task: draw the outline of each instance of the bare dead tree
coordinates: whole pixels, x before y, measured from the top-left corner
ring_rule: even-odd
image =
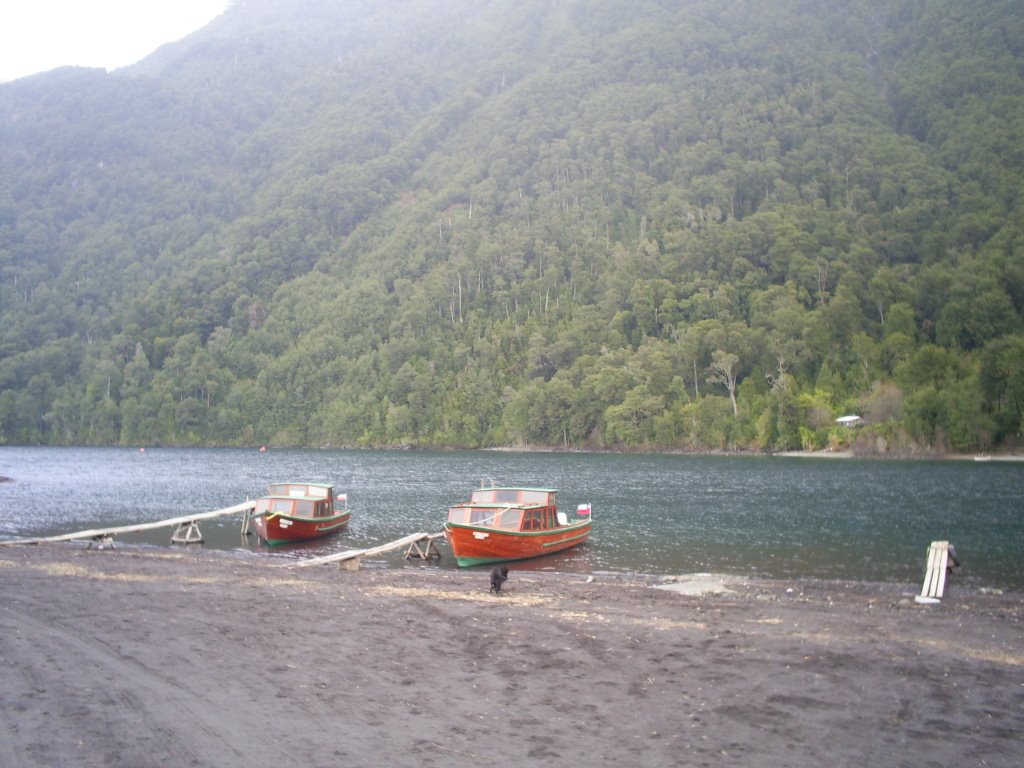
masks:
[[[736,395],[739,359],[737,355],[720,350],[716,350],[713,354],[711,364],[707,370],[707,382],[714,384],[721,384],[727,388],[735,417],[738,417],[738,411]]]

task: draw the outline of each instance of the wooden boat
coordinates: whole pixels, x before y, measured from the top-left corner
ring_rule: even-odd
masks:
[[[317,483],[276,483],[269,485],[267,495],[256,500],[252,520],[260,539],[271,546],[313,539],[339,532],[348,525],[351,516],[346,494],[335,496],[333,486]]]
[[[566,514],[558,511],[555,499],[557,491],[549,489],[497,487],[483,487],[472,492],[470,501],[450,507],[444,528],[445,536],[460,567],[532,558],[561,551],[584,543],[591,531],[590,505],[582,505],[576,510],[580,516],[577,520],[569,521]]]

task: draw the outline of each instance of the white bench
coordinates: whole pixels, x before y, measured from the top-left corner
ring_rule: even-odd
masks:
[[[951,551],[951,547],[948,541],[936,541],[931,543],[928,550],[925,574],[921,594],[915,597],[915,602],[922,604],[935,604],[939,603],[943,595]],[[954,563],[957,563],[954,555]]]

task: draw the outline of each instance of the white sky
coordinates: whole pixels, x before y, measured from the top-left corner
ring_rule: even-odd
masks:
[[[4,0],[0,6],[0,83],[67,65],[98,67],[111,70],[137,62],[165,43],[177,40],[204,26],[224,10],[229,0]]]

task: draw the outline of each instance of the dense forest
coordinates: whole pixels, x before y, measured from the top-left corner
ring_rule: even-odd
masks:
[[[237,0],[208,27],[122,71],[61,69],[0,85],[0,444],[394,446],[736,451],[839,449],[890,456],[1019,448],[1024,412],[1024,8],[1017,0],[443,0]],[[855,430],[835,422],[850,413],[863,417]]]

